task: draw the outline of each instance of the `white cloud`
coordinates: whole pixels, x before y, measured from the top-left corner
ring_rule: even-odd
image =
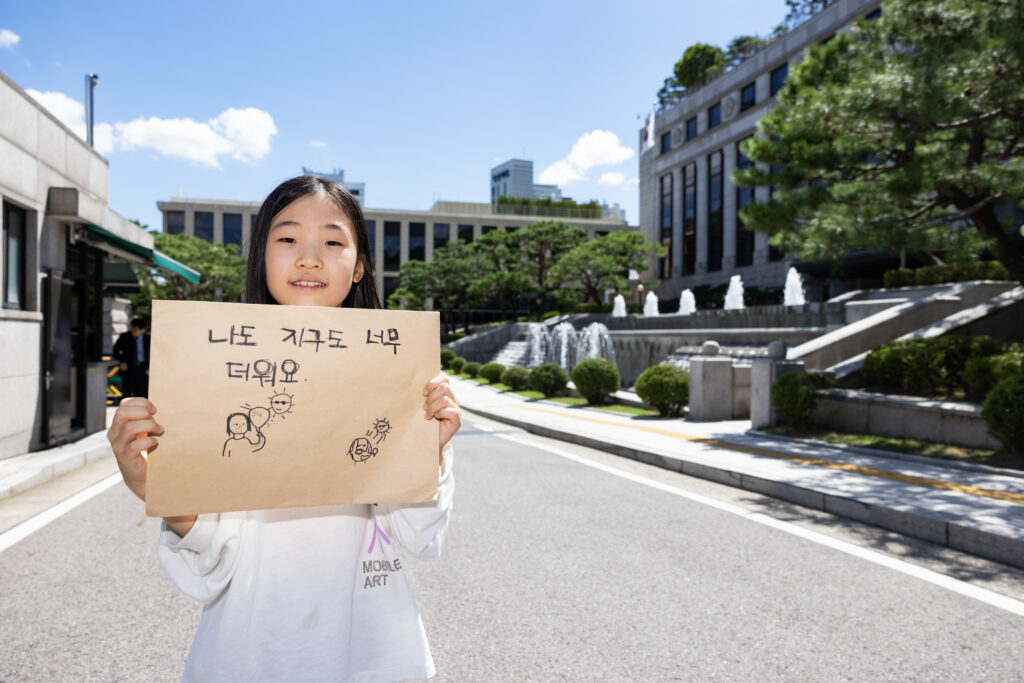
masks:
[[[622,145],[617,136],[612,132],[597,129],[584,134],[575,143],[567,156],[546,168],[539,176],[539,182],[546,184],[566,184],[582,179],[584,174],[594,167],[618,164],[633,157],[633,150]]]
[[[313,140],[308,143],[310,147],[319,148],[323,148],[327,147],[327,143],[323,141],[317,140]]]
[[[614,187],[623,185],[626,181],[625,174],[618,172],[606,172],[600,176],[598,183]]]
[[[16,34],[8,29],[0,29],[0,48],[12,48],[20,42],[20,36]]]
[[[139,118],[129,122],[99,123],[94,126],[94,143],[98,153],[107,154],[116,149],[127,150],[149,148],[162,155],[183,158],[201,165],[220,168],[220,159],[227,156],[246,163],[263,158],[270,151],[270,138],[278,132],[269,113],[253,108],[237,109],[229,108],[215,118],[205,122],[198,122],[188,118],[163,119],[158,117]],[[28,90],[29,94],[84,140],[86,135],[84,105],[62,93]]]

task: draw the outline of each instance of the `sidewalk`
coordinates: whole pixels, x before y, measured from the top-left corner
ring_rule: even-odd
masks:
[[[466,380],[451,379],[464,410],[538,434],[575,443],[686,474],[781,499],[867,523],[1024,569],[1024,472],[858,448],[845,448],[808,440],[777,437],[750,430],[750,421],[694,422],[678,419],[636,418],[594,409],[570,407],[552,402],[528,400]]]

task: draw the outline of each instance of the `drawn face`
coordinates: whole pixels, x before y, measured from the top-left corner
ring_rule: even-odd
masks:
[[[362,462],[375,455],[377,451],[373,448],[368,439],[360,437],[353,441],[350,447],[349,454],[355,462]]]
[[[249,422],[246,414],[236,413],[228,417],[227,427],[229,434],[236,437],[243,436],[249,428]]]
[[[267,284],[271,295],[278,304],[340,307],[354,283],[363,277],[362,265],[358,263],[358,253],[352,221],[334,201],[322,193],[312,193],[294,201],[283,209],[273,220],[265,250]]]
[[[283,414],[291,411],[293,397],[285,393],[281,392],[273,395],[270,402],[271,408],[275,414]]]

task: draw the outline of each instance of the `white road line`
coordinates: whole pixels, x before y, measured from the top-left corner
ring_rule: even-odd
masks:
[[[971,584],[835,538],[728,503],[687,491],[547,446],[515,436],[495,434],[500,438],[533,448],[537,448],[607,473],[737,515],[752,521],[828,547],[908,575],[1020,616],[1024,616],[1024,602],[975,586]]]
[[[110,488],[122,480],[120,473],[116,473],[53,506],[0,534],[0,552],[4,551],[61,516]]]

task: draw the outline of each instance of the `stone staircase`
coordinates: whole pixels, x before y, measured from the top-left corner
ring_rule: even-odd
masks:
[[[528,361],[529,347],[529,342],[525,340],[512,340],[507,343],[492,360],[507,367],[512,367],[517,365],[526,367]]]

